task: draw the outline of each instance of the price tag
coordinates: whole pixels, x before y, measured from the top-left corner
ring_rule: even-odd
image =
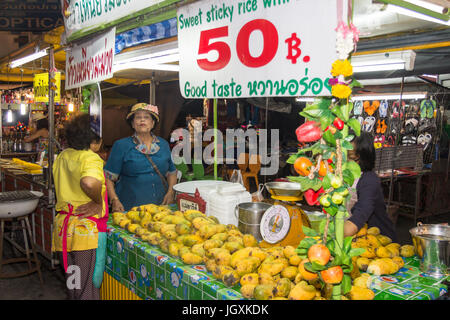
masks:
[[[268,0],[225,1],[207,0],[193,3],[179,8],[177,12],[178,26],[178,40],[180,52],[180,91],[185,98],[227,98],[281,96],[331,96],[331,88],[327,82],[330,76],[330,67],[337,58],[335,46],[337,19],[337,0],[306,1]]]

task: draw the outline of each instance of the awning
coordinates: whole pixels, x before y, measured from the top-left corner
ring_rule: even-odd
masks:
[[[116,34],[115,53],[116,54],[120,53],[124,49],[148,42],[167,38],[172,37],[177,35],[177,18],[173,18],[150,25],[136,28],[117,35]]]

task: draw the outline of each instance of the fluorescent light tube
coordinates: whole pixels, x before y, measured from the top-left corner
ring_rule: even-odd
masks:
[[[45,50],[38,51],[30,55],[14,60],[10,63],[10,67],[13,68],[15,68],[22,65],[40,58],[46,56],[47,54],[47,49],[43,49]]]
[[[448,21],[444,21],[421,13],[397,6],[389,4],[388,3],[386,10],[403,15],[405,15],[414,18],[428,21],[449,26],[450,26],[450,20]]]
[[[352,100],[354,101],[363,100],[399,100],[400,98],[400,94],[369,94],[367,95],[356,95],[352,96]],[[402,100],[417,99],[422,99],[426,98],[427,94],[425,93],[420,92],[416,93],[403,93],[401,97],[402,97]]]
[[[7,122],[11,123],[12,121],[13,123],[13,116],[12,111],[10,108],[7,112]]]
[[[414,65],[416,54],[413,50],[407,50],[405,51],[397,51],[381,53],[361,55],[356,55],[352,57],[351,62],[353,69],[353,73],[366,72],[389,70],[395,70],[404,69],[410,71],[414,69]]]
[[[26,113],[26,104],[22,103],[20,106],[20,113],[21,115],[25,115]]]
[[[316,99],[317,98],[309,97],[297,97],[296,100],[298,102],[314,102]]]
[[[156,70],[180,72],[179,71],[179,65],[165,64],[158,64],[138,62],[131,62],[127,63],[115,64],[113,66],[113,73],[124,70],[131,69]]]

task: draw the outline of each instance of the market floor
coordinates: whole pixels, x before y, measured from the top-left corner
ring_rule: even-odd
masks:
[[[55,270],[51,268],[51,264],[46,258],[39,256],[41,263],[41,269],[44,282],[44,286],[41,286],[37,273],[18,278],[10,279],[0,279],[0,300],[63,300],[67,299],[65,288],[65,284],[64,275],[62,270],[58,265]],[[412,244],[411,237],[408,230],[416,226],[413,220],[399,215],[396,226],[399,243],[404,244]],[[6,259],[22,255],[6,241],[4,241],[4,250],[3,257]],[[425,223],[446,223],[450,222],[450,212],[439,216],[431,217],[421,222]],[[25,270],[28,267],[26,263],[6,265],[2,269],[6,272]]]

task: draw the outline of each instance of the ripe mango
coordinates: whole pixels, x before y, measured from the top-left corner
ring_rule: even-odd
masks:
[[[368,243],[368,246],[375,248],[377,248],[381,246],[381,244],[375,235],[371,234],[367,234],[366,238]]]
[[[290,292],[288,296],[289,301],[290,300],[311,300],[315,298],[316,296],[316,290],[314,286],[310,285],[305,281],[301,281],[295,285]]]
[[[177,237],[177,241],[182,243],[182,244],[186,246],[191,247],[196,244],[204,242],[202,241],[204,240],[200,237],[196,235],[182,235]]]
[[[248,257],[244,259],[237,262],[236,267],[235,269],[239,276],[242,276],[253,272],[257,269],[260,264],[260,260],[256,257]]]
[[[230,228],[228,228],[227,232],[229,236],[233,236],[242,238],[243,237],[243,233],[240,231],[234,226]]]
[[[348,295],[351,300],[373,300],[375,296],[375,295],[373,291],[369,289],[360,287],[358,286],[352,286],[352,287]]]
[[[365,288],[370,288],[371,282],[372,282],[372,278],[370,276],[371,275],[365,274],[369,276],[362,276],[361,276],[353,280],[353,285],[358,287]]]
[[[229,287],[231,287],[239,283],[240,277],[236,271],[232,269],[231,270],[227,270],[222,273],[222,277],[221,279],[224,284]]]
[[[201,264],[203,261],[202,257],[198,255],[191,252],[186,252],[188,253],[184,253],[181,257],[182,261],[186,264],[192,265]]]
[[[140,226],[136,228],[135,233],[137,235],[141,237],[143,236],[141,235],[145,235],[143,234],[150,232],[145,228]]]
[[[212,272],[213,276],[218,279],[222,279],[222,275],[228,272],[235,271],[231,267],[223,265],[216,265],[216,267]]]
[[[160,212],[154,215],[153,216],[153,220],[155,221],[159,221],[163,222],[162,221],[165,217],[169,215],[169,213],[165,212]]]
[[[386,249],[391,253],[391,257],[396,257],[400,256],[400,251],[398,247],[397,247],[395,243],[392,243],[388,245],[387,244]]]
[[[380,234],[376,236],[379,241],[380,242],[382,246],[386,246],[392,242],[392,241],[393,240],[388,237]]]
[[[364,236],[367,234],[368,227],[366,223],[355,235],[355,237],[359,237]]]
[[[375,251],[376,249],[372,247],[364,247],[365,251],[359,256],[361,257],[370,258],[368,259],[375,258],[377,256]]]
[[[259,275],[256,273],[250,273],[243,275],[240,280],[240,282],[241,286],[248,285],[248,284],[255,285],[255,286],[259,284]]]
[[[415,251],[414,246],[410,245],[404,245],[400,247],[400,255],[403,257],[412,257],[414,255]]]
[[[194,210],[188,210],[184,212],[184,216],[188,221],[192,222],[195,218],[200,217],[205,217],[205,216],[202,212]]]
[[[175,225],[175,231],[178,235],[189,234],[193,231],[192,230],[187,224],[183,223],[179,223]]]
[[[291,281],[287,278],[281,278],[277,283],[273,292],[275,297],[287,297],[291,291],[292,285]]]
[[[276,282],[272,276],[272,275],[266,272],[258,272],[258,280],[259,284],[267,284],[275,286],[276,284]]]
[[[239,236],[229,235],[226,241],[227,242],[234,242],[239,243],[239,245],[243,248],[244,246],[243,237]]]
[[[212,224],[211,223],[206,217],[207,216],[200,216],[202,217],[197,217],[195,218],[191,221],[193,226],[198,230],[199,230],[201,226],[208,224]]]
[[[286,266],[281,272],[281,277],[286,278],[290,280],[294,280],[298,272],[298,267],[294,266]]]
[[[164,238],[163,238],[159,240],[158,245],[160,247],[161,251],[166,252],[164,253],[169,253],[169,247],[170,241],[168,239]]]
[[[152,231],[156,232],[160,232],[163,225],[165,225],[164,223],[157,221],[153,221],[149,223],[149,229]]]
[[[205,255],[205,250],[202,243],[200,244],[196,244],[191,247],[191,251],[195,254],[200,255],[198,256],[204,257]]]
[[[276,275],[281,272],[284,268],[285,267],[283,263],[281,262],[275,262],[271,261],[269,262],[263,262],[260,266],[258,271],[262,273],[267,273],[271,275],[272,276]]]
[[[391,258],[393,256],[392,254],[386,247],[382,246],[376,249],[376,253],[377,257],[382,258]]]
[[[169,244],[169,253],[174,256],[179,257],[179,249],[184,246],[183,245],[175,241],[171,241]]]
[[[227,239],[229,235],[225,232],[221,232],[223,233],[218,233],[214,235],[209,239],[212,240],[218,240],[222,242],[225,242]]]
[[[140,224],[143,228],[148,229],[150,222],[152,222],[152,218],[150,217],[146,217],[142,219],[141,218]]]
[[[296,251],[294,250],[297,249],[292,246],[289,245],[284,247],[283,252],[285,258],[289,259],[291,256],[296,255]]]
[[[395,262],[400,270],[404,265],[404,260],[401,258],[403,257],[397,256],[393,257],[392,259],[394,262],[394,264]]]
[[[372,261],[371,262],[368,267],[367,270],[368,273],[373,274],[378,276],[383,275],[387,275],[391,274],[396,273],[399,269],[398,265],[391,259],[389,258],[380,258]]]
[[[135,233],[136,230],[139,226],[140,228],[140,225],[135,223],[130,223],[132,224],[128,224],[127,229],[129,232],[134,233]]]
[[[253,284],[246,284],[241,286],[240,291],[243,297],[247,299],[252,299],[254,296],[254,290],[257,285]]]
[[[294,266],[298,266],[298,265],[301,261],[302,259],[296,254],[292,255],[289,259],[289,263]]]
[[[128,211],[126,215],[127,215],[127,217],[135,223],[138,223],[140,220],[139,212],[137,211]]]
[[[254,298],[257,300],[269,300],[273,298],[274,296],[275,285],[265,284],[259,284],[261,285],[257,285],[254,289]]]
[[[205,266],[208,271],[212,272],[217,266],[217,265],[214,259],[207,259],[206,262],[204,261],[205,262]]]
[[[205,239],[209,239],[212,235],[216,234],[218,229],[218,225],[214,224],[203,224],[198,228],[200,236]]]
[[[375,236],[380,234],[380,229],[377,227],[372,227],[367,229],[367,234],[369,235],[373,235]]]
[[[242,238],[243,242],[243,246],[246,247],[254,247],[258,246],[258,242],[255,237],[251,234],[244,234]]]
[[[208,239],[203,243],[203,247],[205,250],[209,250],[209,249],[221,247],[223,244],[223,242],[219,240],[215,239]]]
[[[252,250],[252,248],[251,247],[247,247],[238,250],[232,253],[230,264],[233,267],[235,267],[237,262],[249,256],[249,254]]]
[[[219,265],[229,266],[230,264],[231,259],[231,255],[228,251],[224,250],[224,251],[219,252],[216,254],[214,256],[216,264]]]

